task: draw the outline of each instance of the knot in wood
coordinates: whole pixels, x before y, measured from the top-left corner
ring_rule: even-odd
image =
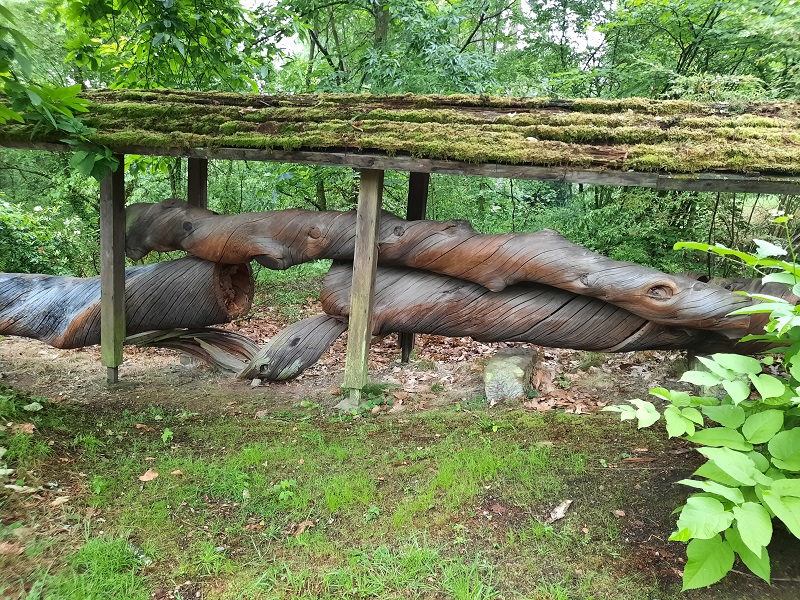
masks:
[[[319,228],[315,226],[311,228],[310,228],[308,232],[308,236],[313,239],[317,239],[321,237],[321,232]]]
[[[186,221],[184,222],[183,222],[182,226],[185,231],[191,231],[193,228],[193,226],[191,222],[190,221]]]
[[[653,286],[648,290],[647,295],[652,298],[656,300],[666,300],[670,299],[674,295],[674,291],[670,285],[664,284],[659,284]]]
[[[399,226],[395,226],[393,230],[393,234],[398,237],[402,237],[404,235],[405,231],[404,227],[397,225]]]

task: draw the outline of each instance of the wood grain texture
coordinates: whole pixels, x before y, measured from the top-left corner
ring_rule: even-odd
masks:
[[[451,276],[477,283],[494,292],[518,282],[536,282],[577,294],[600,299],[655,323],[714,330],[737,339],[747,331],[750,320],[747,316],[727,317],[732,310],[751,304],[749,300],[720,287],[677,275],[666,274],[644,266],[612,260],[570,242],[555,231],[493,235],[478,234],[466,221],[407,221],[385,212],[381,216],[379,239],[379,264],[385,266],[405,266]],[[135,204],[128,207],[127,253],[136,260],[150,251],[182,249],[207,260],[226,263],[242,263],[253,259],[270,268],[280,269],[318,258],[352,261],[355,243],[356,213],[352,212],[290,210],[222,216],[173,199],[155,204]]]
[[[535,343],[542,346],[613,352],[639,350],[693,348],[699,351],[713,351],[732,348],[734,342],[715,331],[659,325],[602,300],[576,294],[546,285],[530,283],[515,284],[499,292],[492,292],[475,283],[413,269],[380,267],[377,273],[373,335],[381,335],[393,332],[427,333],[452,337],[469,336],[484,342],[510,341]],[[351,270],[348,264],[335,264],[326,277],[321,296],[322,308],[328,315],[344,320],[349,317],[348,295]]]
[[[125,318],[127,335],[153,330],[204,326],[227,322],[248,312],[252,304],[253,286],[249,264],[221,265],[195,258],[184,259],[129,268],[125,272]],[[0,335],[16,335],[38,339],[58,348],[77,348],[100,343],[101,278],[79,278],[23,274],[0,274]]]
[[[327,315],[316,315],[291,324],[277,334],[257,353],[252,356],[248,366],[240,371],[237,376],[246,379],[257,377],[273,381],[281,381],[296,377],[316,362],[322,354],[347,328],[347,322]]]
[[[367,360],[372,327],[374,283],[378,260],[378,237],[383,189],[384,171],[362,170],[360,174],[360,188],[358,208],[355,226],[355,242],[350,303],[350,313],[344,383],[345,388],[360,390],[367,383],[368,369]]]
[[[123,361],[123,348],[125,333],[125,207],[124,156],[114,155],[121,166],[102,181],[100,188],[100,210],[101,310],[101,364],[109,369],[109,382],[115,383],[117,379],[117,368]]]

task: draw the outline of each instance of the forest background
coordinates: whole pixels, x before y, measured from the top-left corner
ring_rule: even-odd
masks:
[[[486,94],[503,96],[676,98],[739,104],[760,100],[800,98],[800,2],[793,0],[293,0],[238,2],[226,0],[2,0],[0,7],[0,87],[7,107],[22,107],[17,116],[69,130],[80,126],[73,96],[82,88],[169,88],[259,93]],[[672,252],[674,241],[694,240],[747,249],[753,237],[784,236],[770,229],[769,211],[796,212],[800,198],[741,194],[680,192],[438,175],[431,178],[428,219],[469,219],[475,228],[488,234],[554,228],[573,241],[616,259],[632,261],[671,272],[727,269],[729,264],[712,265],[706,257]],[[0,150],[0,271],[90,276],[98,273],[99,222],[98,183],[68,154],[5,150]],[[353,169],[273,163],[212,161],[209,170],[209,207],[223,213],[290,208],[349,210],[356,206],[359,176]],[[126,156],[127,202],[154,202],[169,197],[186,197],[186,160],[179,158]],[[386,173],[385,209],[404,216],[408,174]]]

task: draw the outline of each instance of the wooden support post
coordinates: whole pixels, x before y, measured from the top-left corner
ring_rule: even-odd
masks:
[[[377,242],[383,191],[384,172],[379,170],[364,169],[360,171],[361,179],[357,215],[348,336],[344,382],[344,387],[349,389],[349,402],[339,406],[345,408],[358,406],[361,396],[361,389],[367,384],[368,368],[368,355],[372,332],[372,317],[374,294],[374,286],[378,254]]]
[[[100,186],[101,312],[101,364],[107,368],[107,383],[116,383],[118,379],[118,367],[123,361],[123,344],[126,333],[125,310],[125,205],[124,155],[115,155],[119,162],[119,168],[103,180]]]
[[[416,172],[410,172],[406,219],[409,220],[420,220],[425,219],[429,189],[430,173]],[[415,343],[415,335],[412,333],[400,333],[399,338],[401,349],[401,363],[408,363]]]
[[[208,202],[208,160],[203,158],[188,158],[188,175],[187,196],[188,204],[203,208],[207,208]]]

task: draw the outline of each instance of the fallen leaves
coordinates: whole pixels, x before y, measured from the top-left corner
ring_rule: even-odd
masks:
[[[70,501],[72,499],[68,496],[60,496],[50,502],[50,506],[55,507],[61,506],[62,505]]]
[[[0,555],[11,556],[16,556],[20,555],[24,552],[24,548],[16,542],[11,542],[5,541],[0,543]]]
[[[158,477],[159,473],[151,469],[147,469],[147,471],[142,475],[137,478],[143,482],[151,481]]]
[[[546,521],[546,524],[550,524],[554,522],[563,518],[574,501],[570,499],[567,499],[554,508],[550,513],[549,517]]]
[[[156,431],[155,428],[149,426],[145,424],[140,423],[136,423],[134,426],[136,430],[137,429],[143,430],[147,432],[152,432]]]
[[[182,476],[185,474],[180,470],[177,469],[170,472],[170,475],[175,476]]]
[[[292,535],[297,538],[308,529],[316,526],[315,522],[310,520],[306,520],[299,523],[291,523],[284,533],[288,535]]]

